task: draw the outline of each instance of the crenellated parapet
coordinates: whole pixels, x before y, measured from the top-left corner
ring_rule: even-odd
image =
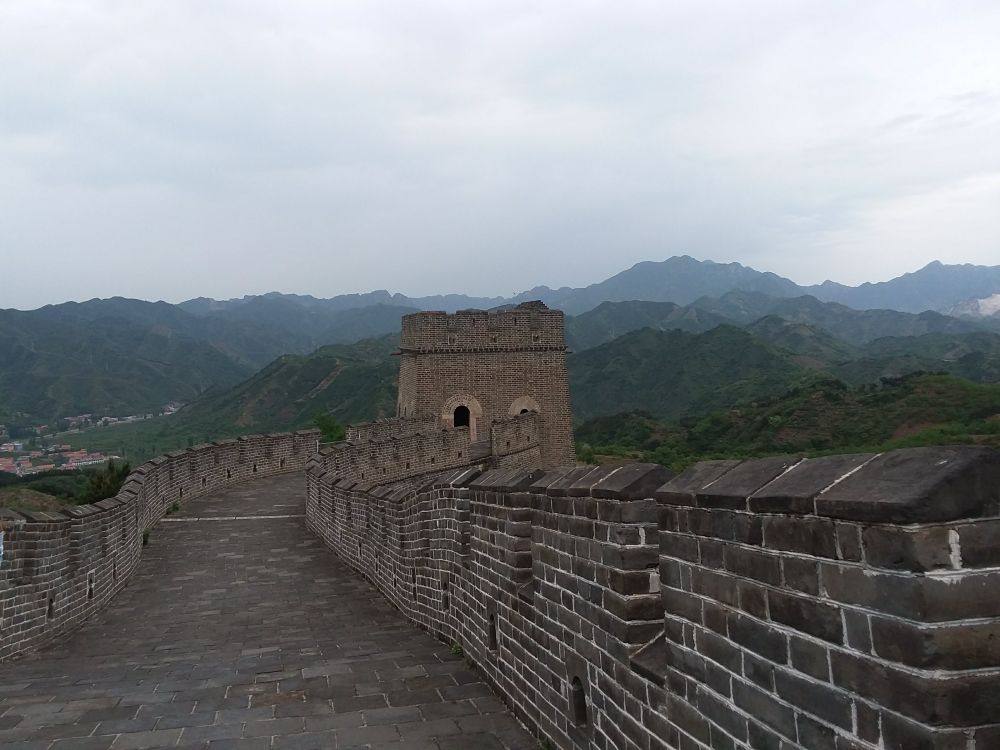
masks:
[[[330,547],[372,581],[402,612],[444,640],[457,641],[516,712],[559,748],[776,748],[804,750],[986,749],[1000,746],[1000,598],[1000,455],[984,448],[908,449],[882,455],[706,462],[676,477],[655,464],[568,468],[546,472],[529,468],[465,468],[390,484],[372,484],[310,468],[307,474],[307,523]]]
[[[438,420],[425,418],[383,420],[379,422],[348,427],[346,440],[338,443],[322,445],[312,461],[321,471],[340,477],[349,477],[361,483],[383,484],[462,467],[537,464],[540,458],[540,442],[541,434],[538,415],[533,412],[491,422],[488,438],[474,440],[469,427],[442,428]]]
[[[347,428],[346,441],[353,443],[360,443],[373,440],[385,440],[389,438],[398,438],[406,435],[417,434],[428,434],[439,430],[441,426],[439,418],[435,416],[424,416],[426,417],[394,418],[383,419],[368,423],[351,425]]]
[[[465,310],[450,314],[443,312],[418,312],[403,316],[400,345],[401,351],[412,352],[524,351],[565,350],[564,331],[564,316],[561,311],[548,309],[542,302],[529,302],[510,308],[495,311]]]
[[[540,443],[542,428],[540,416],[535,412],[526,412],[505,419],[495,420],[491,423],[490,437],[491,453],[494,459],[493,466],[537,466],[541,464]]]
[[[1000,455],[987,448],[919,448],[880,455],[839,456],[805,460],[787,456],[747,463],[714,462],[697,467],[661,488],[661,579],[666,615],[664,640],[639,657],[664,681],[668,705],[695,706],[702,715],[686,719],[686,732],[700,740],[721,735],[758,748],[793,742],[804,748],[990,748],[1000,746],[1000,488]]]
[[[157,457],[134,469],[116,496],[93,504],[71,507],[59,512],[18,512],[0,509],[0,529],[3,533],[3,554],[0,558],[0,661],[10,659],[69,631],[103,607],[125,585],[141,559],[144,534],[175,505],[250,479],[301,470],[316,450],[318,431],[249,436],[203,445]]]

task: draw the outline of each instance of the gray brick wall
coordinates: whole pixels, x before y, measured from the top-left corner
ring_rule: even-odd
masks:
[[[0,527],[4,532],[4,554],[0,566],[0,661],[7,660],[70,630],[106,604],[125,585],[141,556],[143,531],[154,525],[174,503],[180,504],[224,486],[255,478],[303,469],[308,458],[314,454],[318,432],[303,432],[252,436],[195,447],[152,459],[131,473],[118,496],[92,505],[75,506],[59,513],[20,513],[0,509]]]
[[[405,614],[446,641],[457,641],[514,710],[560,748],[766,748],[812,750],[940,749],[983,750],[1000,746],[1000,473],[998,453],[978,448],[945,448],[806,460],[797,457],[703,463],[676,478],[658,466],[582,467],[545,472],[524,468],[458,469],[433,479],[419,478],[376,487],[311,467],[307,473],[307,523],[326,543],[373,582]]]

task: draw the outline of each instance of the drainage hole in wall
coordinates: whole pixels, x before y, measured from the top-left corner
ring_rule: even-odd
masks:
[[[570,700],[572,712],[572,718],[577,727],[584,726],[588,723],[586,698],[582,682],[579,677],[574,677],[571,683],[570,690]]]

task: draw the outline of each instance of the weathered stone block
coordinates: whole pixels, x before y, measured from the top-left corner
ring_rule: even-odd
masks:
[[[813,512],[815,497],[873,458],[875,454],[853,454],[802,460],[793,467],[756,491],[749,499],[749,509],[755,512],[809,514]]]
[[[902,524],[940,521],[996,515],[1000,507],[1000,454],[987,448],[969,446],[904,449],[880,455],[815,500],[819,514],[844,519]]]
[[[844,639],[842,620],[839,609],[832,605],[821,601],[788,594],[772,590],[767,594],[769,611],[772,620],[799,631],[836,644],[842,644]]]

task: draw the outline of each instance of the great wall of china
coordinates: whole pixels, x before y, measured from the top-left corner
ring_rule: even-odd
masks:
[[[399,418],[350,428],[346,442],[317,448],[315,433],[261,436],[177,452],[140,467],[114,500],[60,514],[1,514],[7,540],[0,576],[0,658],[8,658],[71,630],[124,587],[142,552],[142,535],[175,503],[257,476],[304,470],[307,527],[410,619],[463,652],[517,716],[555,748],[822,750],[992,750],[1000,740],[1000,454],[976,447],[910,449],[884,454],[705,462],[677,476],[657,465],[574,466],[561,313],[534,304],[498,313],[418,313],[403,319]]]
[[[114,498],[57,512],[18,512],[0,509],[0,527],[4,534],[4,551],[0,566],[0,663],[72,630],[104,606],[125,586],[140,560],[145,535],[173,506],[216,492],[222,488],[277,474],[301,471],[317,446],[318,431],[253,436],[197,446],[158,457],[136,468]]]

